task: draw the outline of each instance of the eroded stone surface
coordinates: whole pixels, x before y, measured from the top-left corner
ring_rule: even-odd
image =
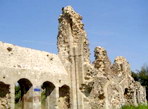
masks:
[[[111,64],[107,55],[107,51],[103,48],[99,46],[97,48],[96,46],[94,53],[95,51],[95,56],[94,67],[99,70],[104,72],[109,73],[110,69],[109,71]]]
[[[19,80],[23,80],[21,86],[26,89],[26,95],[30,95],[25,98],[22,104],[27,104],[29,101],[29,105],[33,108],[27,108],[28,105],[22,106],[24,109],[41,109],[41,90],[46,96],[46,104],[45,108],[60,109],[119,109],[123,105],[128,104],[137,105],[142,103],[146,103],[146,92],[144,87],[139,83],[134,81],[131,75],[130,66],[128,62],[124,57],[120,56],[115,59],[113,65],[110,61],[105,49],[99,46],[95,48],[94,53],[95,59],[92,64],[89,59],[90,51],[88,45],[87,35],[84,29],[84,25],[82,22],[82,16],[75,12],[71,6],[67,6],[62,9],[62,13],[59,18],[59,30],[57,39],[58,55],[45,52],[20,47],[10,44],[0,42],[0,81],[10,85],[10,93],[3,97],[0,97],[0,109],[10,108],[14,109],[15,88],[14,84],[19,83]],[[26,84],[28,80],[31,85],[30,90]],[[46,86],[43,91],[42,87],[41,87],[43,83],[47,85]]]
[[[8,93],[6,96],[1,98],[0,96],[0,109],[10,109],[10,95]]]
[[[89,57],[90,54],[88,46],[88,42],[86,33],[84,29],[84,25],[81,20],[82,20],[82,16],[75,12],[71,6],[68,6],[62,9],[62,13],[59,18],[59,25],[58,40],[58,44],[57,42],[59,54],[65,66],[68,67],[71,63],[72,59],[71,61],[70,55],[74,55],[73,53],[74,47],[79,47],[79,49],[83,49],[79,51],[83,52],[81,53],[86,55],[83,55],[83,60],[86,62],[90,62]]]

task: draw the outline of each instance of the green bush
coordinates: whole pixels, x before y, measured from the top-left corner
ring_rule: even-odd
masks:
[[[122,109],[148,109],[148,105],[144,105],[134,106],[131,105],[131,106],[126,105],[121,108]]]

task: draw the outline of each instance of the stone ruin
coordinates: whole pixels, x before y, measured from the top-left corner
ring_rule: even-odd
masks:
[[[84,25],[82,22],[82,17],[77,13],[73,10],[71,6],[68,6],[62,9],[62,13],[59,18],[59,30],[57,40],[58,54],[53,54],[41,51],[21,47],[6,43],[0,42],[0,94],[0,109],[120,109],[124,105],[131,105],[146,104],[146,92],[145,87],[141,86],[139,82],[134,81],[131,75],[130,65],[124,57],[119,56],[115,59],[113,65],[108,58],[107,51],[103,48],[99,46],[95,48],[94,53],[95,59],[93,63],[90,62],[90,51],[88,45],[89,45],[86,33],[84,29]],[[21,97],[17,100],[15,100],[17,92],[21,91]],[[15,89],[17,85],[21,88],[19,91]]]

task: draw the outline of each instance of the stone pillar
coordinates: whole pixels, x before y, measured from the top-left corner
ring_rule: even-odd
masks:
[[[28,92],[24,94],[22,100],[22,105],[23,109],[32,109],[33,107],[33,98],[34,100],[33,96],[34,98],[33,93],[33,87],[32,87],[27,91]],[[36,109],[36,108],[35,107],[35,109]]]
[[[59,109],[58,106],[59,94],[59,87],[56,86],[55,89],[55,101],[56,99],[55,109]]]
[[[41,109],[41,88],[39,87],[34,87],[33,92],[33,109]]]
[[[76,47],[74,52],[75,60],[74,58],[75,62],[75,69],[76,79],[75,83],[76,81],[77,93],[77,101],[78,109],[83,109],[83,98],[81,90],[80,92],[80,87],[83,82],[84,75],[83,68],[83,62],[82,55],[83,57],[81,47],[81,43],[78,45],[80,45],[78,49],[78,46],[77,49]]]
[[[47,106],[48,108],[46,109],[56,109],[57,105],[56,107],[57,103],[56,92],[56,87],[47,98]]]
[[[76,78],[76,74],[75,70],[76,72],[75,59],[75,55],[73,54],[75,50],[75,48],[72,48],[73,51],[71,53],[71,62],[72,60],[71,64],[72,62],[71,67],[71,72],[70,70],[71,76],[70,74],[71,78],[70,76],[71,80],[71,87],[70,92],[71,96],[70,94],[71,109],[78,109],[77,101],[78,103],[77,98],[77,91]]]
[[[10,86],[10,98],[11,96],[10,101],[10,108],[13,109],[15,108],[15,86],[16,85],[12,84]]]

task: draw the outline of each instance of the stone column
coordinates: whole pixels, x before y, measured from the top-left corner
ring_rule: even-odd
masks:
[[[57,101],[56,88],[55,88],[47,98],[47,106],[48,108],[46,109],[56,109],[57,105]]]
[[[75,62],[75,67],[76,81],[75,80],[76,84],[76,88],[77,102],[77,108],[79,109],[83,109],[83,99],[80,89],[81,85],[83,82],[84,75],[83,74],[83,62],[82,64],[83,61],[82,56],[82,52],[81,51],[83,50],[79,49],[82,47],[77,48],[79,47],[75,48],[74,54],[75,56],[75,60],[74,58]],[[79,45],[81,45],[80,43]]]
[[[33,109],[41,109],[41,88],[39,87],[34,87],[33,90]]]
[[[16,85],[12,84],[10,86],[10,108],[13,109],[15,108],[15,86]]]
[[[71,54],[71,59],[72,63],[71,68],[71,73],[70,71],[71,75],[71,87],[70,94],[71,92],[70,99],[71,105],[71,109],[78,109],[78,105],[77,92],[77,82],[76,78],[77,80],[76,75],[76,71],[75,58],[75,53],[74,55],[75,51],[75,49],[73,46],[72,50],[73,50]]]
[[[56,100],[55,109],[59,109],[58,106],[59,94],[59,87],[56,86],[55,89],[55,94],[56,92],[55,98]]]

